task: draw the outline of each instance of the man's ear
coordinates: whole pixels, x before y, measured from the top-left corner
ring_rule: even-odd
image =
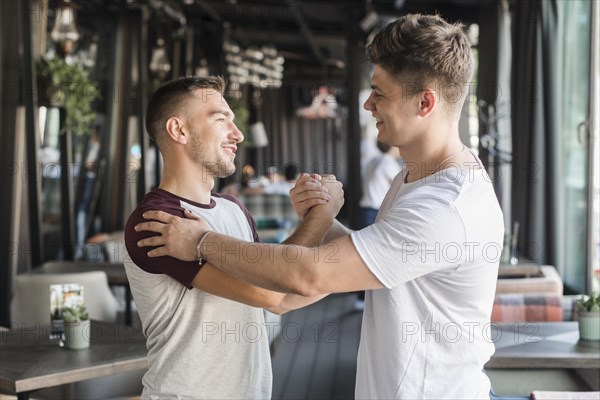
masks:
[[[176,117],[170,117],[166,122],[165,127],[169,138],[174,141],[181,144],[187,144],[188,138],[189,137],[188,132],[185,131],[185,127],[182,120]]]
[[[436,107],[437,101],[437,93],[433,90],[429,89],[425,89],[424,91],[420,93],[420,99],[418,113],[419,117],[425,117],[432,113]]]

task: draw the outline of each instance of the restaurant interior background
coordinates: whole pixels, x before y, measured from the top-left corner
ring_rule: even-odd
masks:
[[[2,84],[0,149],[1,163],[0,216],[0,326],[9,327],[14,319],[10,312],[17,277],[53,260],[108,261],[107,249],[92,246],[89,239],[122,231],[126,219],[142,196],[159,182],[161,158],[146,136],[142,118],[150,95],[162,82],[188,75],[221,75],[229,81],[226,94],[246,139],[238,154],[236,174],[216,184],[218,188],[243,181],[245,165],[253,165],[256,176],[283,171],[288,164],[295,164],[304,172],[333,173],[344,183],[346,202],[339,219],[348,226],[355,228],[362,188],[361,167],[375,145],[374,121],[361,107],[369,91],[370,66],[365,59],[365,47],[382,26],[408,12],[437,13],[449,20],[463,22],[474,49],[476,68],[464,106],[460,125],[462,141],[479,154],[491,177],[504,212],[507,237],[503,262],[510,264],[511,254],[518,262],[555,266],[567,296],[600,291],[600,239],[598,141],[600,102],[598,3],[587,0],[346,0],[342,1],[304,0],[1,0],[0,80]],[[281,223],[269,207],[281,209],[272,203],[256,205],[248,195],[249,208],[268,223]]]

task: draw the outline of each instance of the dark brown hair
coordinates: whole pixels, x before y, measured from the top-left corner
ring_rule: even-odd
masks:
[[[425,89],[427,85],[436,85],[436,87],[429,87],[439,92],[452,109],[461,109],[467,90],[467,85],[471,80],[473,69],[471,45],[463,30],[464,24],[450,24],[437,15],[408,14],[387,25],[375,37],[367,49],[367,56],[370,62],[378,65],[402,83],[408,95],[415,94]]]
[[[151,139],[156,143],[159,134],[165,129],[166,121],[170,118],[177,115],[182,104],[192,92],[198,89],[212,89],[223,94],[225,89],[225,82],[222,77],[200,77],[190,76],[181,78],[168,82],[155,91],[150,100],[147,107],[145,119],[146,129]]]

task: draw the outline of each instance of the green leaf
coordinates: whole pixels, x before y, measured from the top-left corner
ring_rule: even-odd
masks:
[[[79,322],[84,321],[89,319],[88,311],[84,305],[76,305],[72,307],[63,307],[62,312],[62,316],[65,322]]]
[[[97,83],[89,79],[88,71],[77,65],[68,65],[61,57],[55,57],[50,59],[42,57],[37,63],[38,80],[46,85],[46,93],[39,94],[47,95],[51,92],[54,100],[57,104],[64,107],[66,115],[65,123],[61,133],[70,132],[77,135],[87,134],[91,132],[96,115],[90,106],[93,101],[101,98],[101,94]],[[40,86],[39,90],[44,90]]]

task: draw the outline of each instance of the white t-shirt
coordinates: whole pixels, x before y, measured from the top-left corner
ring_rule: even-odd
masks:
[[[391,185],[392,181],[401,169],[400,163],[393,157],[388,154],[382,154],[373,158],[368,164],[364,178],[363,191],[364,192],[359,205],[366,208],[379,209],[384,198]]]
[[[482,369],[495,350],[490,331],[490,321],[504,231],[502,214],[488,174],[476,164],[470,170],[449,168],[416,182],[404,183],[405,171],[397,176],[380,209],[375,224],[352,234],[352,240],[363,261],[384,285],[384,289],[367,291],[366,295],[358,360],[356,399],[438,399],[449,398],[464,399],[489,398],[490,384]]]

